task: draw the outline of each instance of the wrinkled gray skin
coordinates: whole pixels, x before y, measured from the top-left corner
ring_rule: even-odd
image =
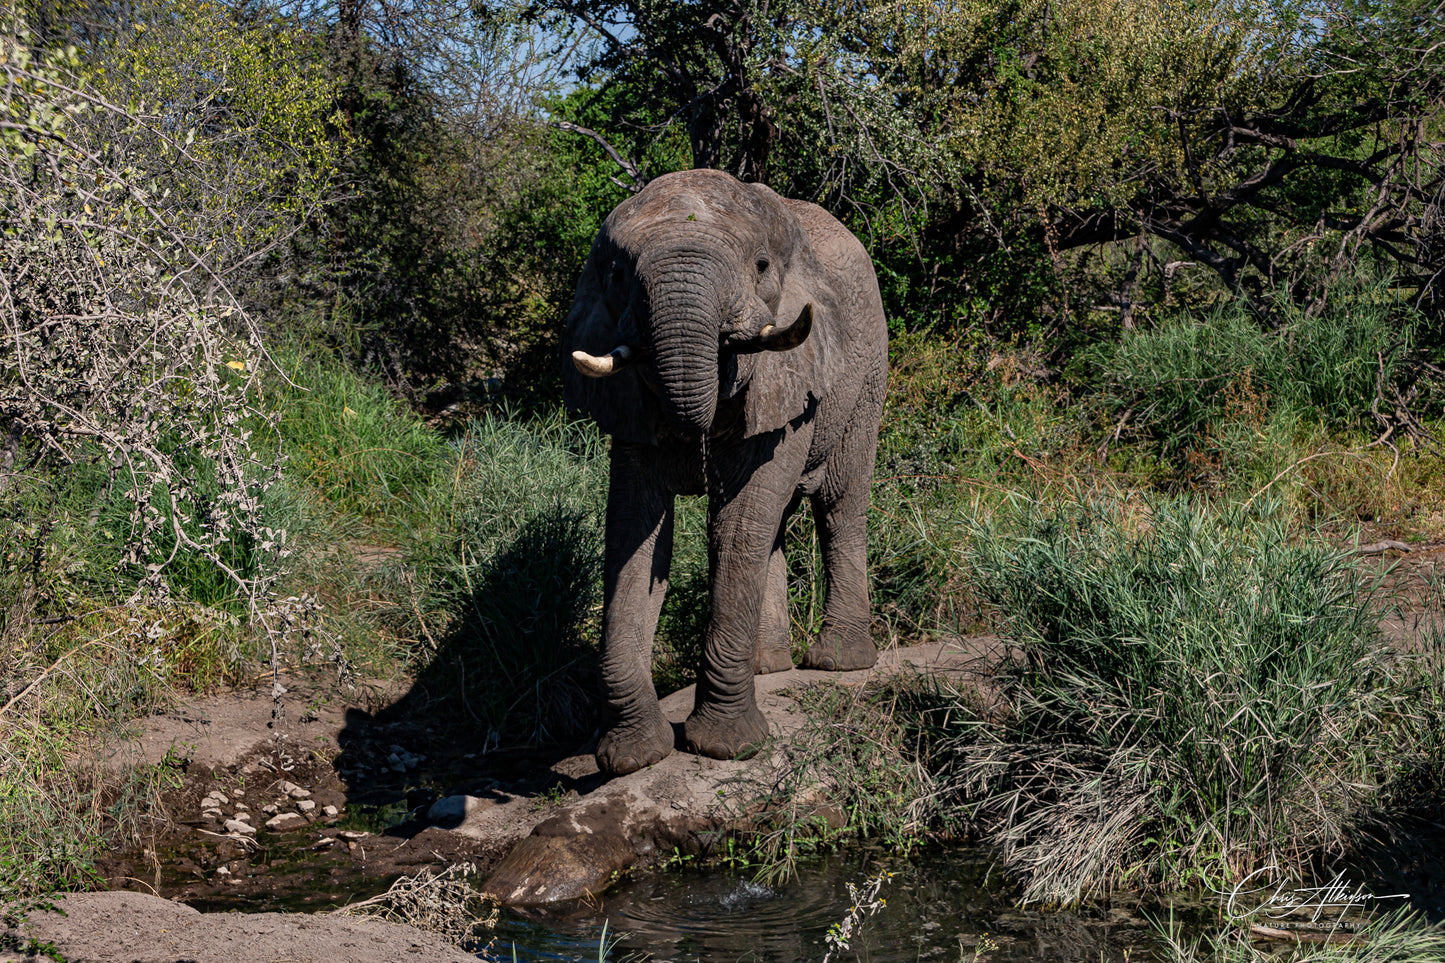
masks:
[[[858,240],[823,210],[714,171],[694,170],[660,177],[615,209],[597,236],[579,282],[564,338],[565,396],[569,407],[591,416],[613,439],[606,527],[602,663],[608,725],[596,752],[601,770],[618,775],[652,764],[671,752],[675,742],[651,681],[651,649],[671,563],[675,495],[707,493],[712,603],[693,709],[683,728],[688,749],[711,757],[731,759],[767,736],[767,724],[755,701],[753,674],[791,668],[782,532],[786,518],[806,496],[817,521],[826,573],[826,602],[822,632],[802,660],[806,667],[842,671],[874,665],[866,571],[866,510],[886,380],[886,324],[871,260]]]

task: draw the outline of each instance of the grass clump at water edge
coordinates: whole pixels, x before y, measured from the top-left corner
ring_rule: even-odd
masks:
[[[978,523],[970,555],[977,584],[1018,649],[998,677],[994,702],[953,716],[943,748],[947,778],[966,815],[1000,849],[1007,866],[1023,880],[1025,902],[1070,903],[1117,886],[1167,887],[1233,880],[1266,863],[1302,865],[1312,853],[1341,851],[1348,825],[1387,780],[1378,761],[1398,754],[1390,724],[1403,694],[1379,634],[1369,584],[1344,555],[1321,545],[1295,540],[1278,519],[1210,510],[1184,499],[1143,505],[1077,502],[1055,510],[1020,501],[1013,518]]]

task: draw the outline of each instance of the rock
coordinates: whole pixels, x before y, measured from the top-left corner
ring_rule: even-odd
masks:
[[[245,822],[235,819],[229,819],[224,822],[223,826],[228,832],[246,835],[253,835],[257,832],[256,828]]]
[[[273,815],[277,813],[279,809],[278,804],[271,803],[263,806],[261,811],[267,815]]]
[[[216,875],[230,875],[230,869],[226,866],[221,866],[216,869]]]
[[[436,823],[449,823],[454,825],[461,822],[466,814],[470,797],[463,795],[453,795],[441,798],[434,802],[427,812],[427,820]]]
[[[307,799],[297,801],[297,807],[303,814],[307,814],[313,811],[316,805],[314,801]]]
[[[249,808],[246,804],[242,803],[237,803],[235,807],[238,813],[248,812]]]
[[[512,906],[535,906],[562,900],[587,898],[601,892],[609,883],[614,872],[630,866],[636,858],[632,845],[621,835],[613,833],[596,833],[572,837],[531,835],[522,840],[495,869],[485,886],[484,893]]]
[[[202,814],[203,818],[212,819],[219,819],[222,814],[220,809],[216,808],[207,808],[202,810]]]
[[[285,812],[277,815],[268,820],[265,824],[267,828],[275,832],[283,832],[306,825],[306,819],[298,813]]]
[[[592,758],[579,756],[554,763],[551,773],[574,779],[578,795],[541,808],[535,795],[515,797],[487,792],[484,799],[467,800],[461,822],[445,828],[504,850],[515,839],[515,846],[496,867],[483,889],[506,903],[532,905],[598,893],[616,869],[675,850],[696,854],[717,846],[727,828],[752,829],[747,805],[777,784],[776,766],[788,764],[782,753],[762,753],[750,760],[716,760],[676,751],[655,764],[621,777],[601,779]],[[899,670],[952,676],[972,673],[996,643],[985,638],[976,645],[936,644],[881,652],[876,668],[843,673],[796,669],[756,676],[756,700],[779,744],[785,745],[807,722],[794,694],[810,682],[858,686]],[[691,686],[661,699],[663,718],[680,727],[695,705],[695,690]],[[789,801],[801,813],[814,814],[832,823],[842,815],[806,789]],[[442,800],[437,814],[455,813],[456,801]]]
[[[333,805],[328,805],[323,807],[322,811],[325,817],[330,818],[335,818],[339,815],[339,811],[337,807]]]
[[[279,788],[285,794],[293,799],[305,799],[311,797],[311,792],[289,781],[282,781]]]

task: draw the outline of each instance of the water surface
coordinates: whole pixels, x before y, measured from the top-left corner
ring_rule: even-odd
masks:
[[[1008,888],[990,871],[991,861],[976,853],[951,849],[905,860],[873,852],[840,853],[802,867],[797,879],[775,887],[754,882],[751,871],[710,868],[651,873],[615,884],[592,905],[539,917],[504,914],[487,957],[525,961],[598,960],[598,940],[605,920],[610,944],[616,938],[608,958],[708,963],[819,961],[827,951],[826,934],[846,916],[852,901],[847,888],[887,869],[894,875],[878,892],[887,904],[865,920],[840,959],[890,963],[923,960],[972,961],[980,944],[986,951],[978,955],[991,961],[1089,961],[1095,963],[1152,958],[1160,940],[1134,905],[1073,912],[1035,913],[1015,909]]]

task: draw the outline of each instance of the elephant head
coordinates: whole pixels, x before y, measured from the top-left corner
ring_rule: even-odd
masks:
[[[562,346],[574,363],[563,367],[567,405],[593,417],[604,431],[623,441],[654,445],[663,426],[695,436],[709,432],[720,404],[741,395],[746,435],[777,429],[825,396],[835,368],[842,360],[827,318],[837,302],[802,224],[784,200],[765,186],[744,184],[719,171],[692,170],[659,177],[613,211],[598,234],[580,278]]]

